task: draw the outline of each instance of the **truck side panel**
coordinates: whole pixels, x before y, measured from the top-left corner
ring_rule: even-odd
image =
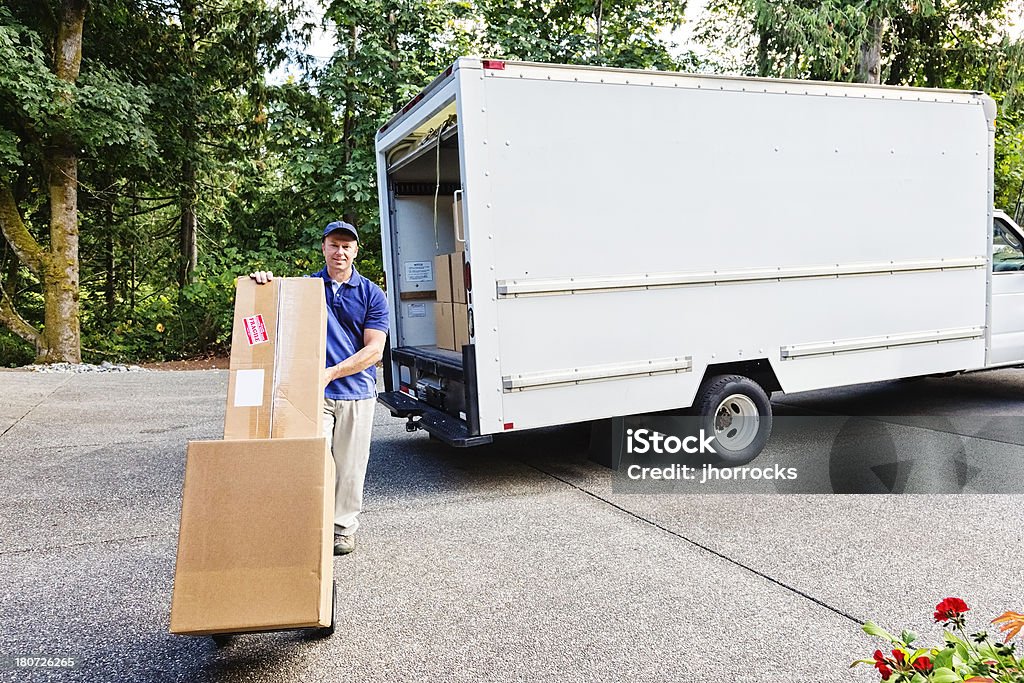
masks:
[[[486,239],[487,259],[473,245],[476,319],[495,323],[497,347],[479,342],[481,388],[500,394],[500,412],[480,410],[483,432],[529,427],[689,405],[707,364],[761,358],[769,359],[785,391],[794,391],[975,367],[984,365],[990,157],[988,129],[981,98],[939,92],[928,102],[909,92],[837,88],[828,94],[764,93],[743,82],[712,90],[684,85],[605,83],[540,76],[525,66],[485,72],[482,87],[483,128],[462,142],[479,160],[465,164],[474,239]]]

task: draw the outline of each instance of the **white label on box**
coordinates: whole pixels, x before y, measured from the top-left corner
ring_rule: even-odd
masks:
[[[405,281],[414,283],[425,282],[430,282],[434,280],[433,271],[433,263],[430,261],[412,261],[404,263],[405,277]]]
[[[407,317],[412,318],[417,318],[426,317],[426,303],[409,303],[407,306]]]
[[[236,370],[234,402],[234,407],[257,407],[262,405],[263,401],[264,377],[264,369]]]

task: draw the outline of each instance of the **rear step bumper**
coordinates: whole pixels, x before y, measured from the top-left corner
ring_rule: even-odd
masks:
[[[394,417],[420,417],[416,425],[452,447],[469,447],[491,443],[493,439],[491,435],[476,436],[470,435],[467,424],[463,421],[453,417],[427,404],[398,391],[380,393],[377,400],[386,407]]]

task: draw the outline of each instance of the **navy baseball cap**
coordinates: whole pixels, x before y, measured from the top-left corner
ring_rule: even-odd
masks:
[[[343,231],[349,233],[354,239],[358,241],[358,235],[353,225],[343,221],[335,221],[328,223],[323,232],[323,237],[325,238],[330,234],[336,231]]]

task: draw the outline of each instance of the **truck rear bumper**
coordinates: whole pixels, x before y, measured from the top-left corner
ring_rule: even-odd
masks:
[[[380,393],[377,400],[386,407],[394,417],[419,418],[415,424],[440,440],[453,447],[469,447],[491,443],[494,439],[489,435],[471,436],[468,426],[464,421],[451,416],[438,409],[398,391]]]

